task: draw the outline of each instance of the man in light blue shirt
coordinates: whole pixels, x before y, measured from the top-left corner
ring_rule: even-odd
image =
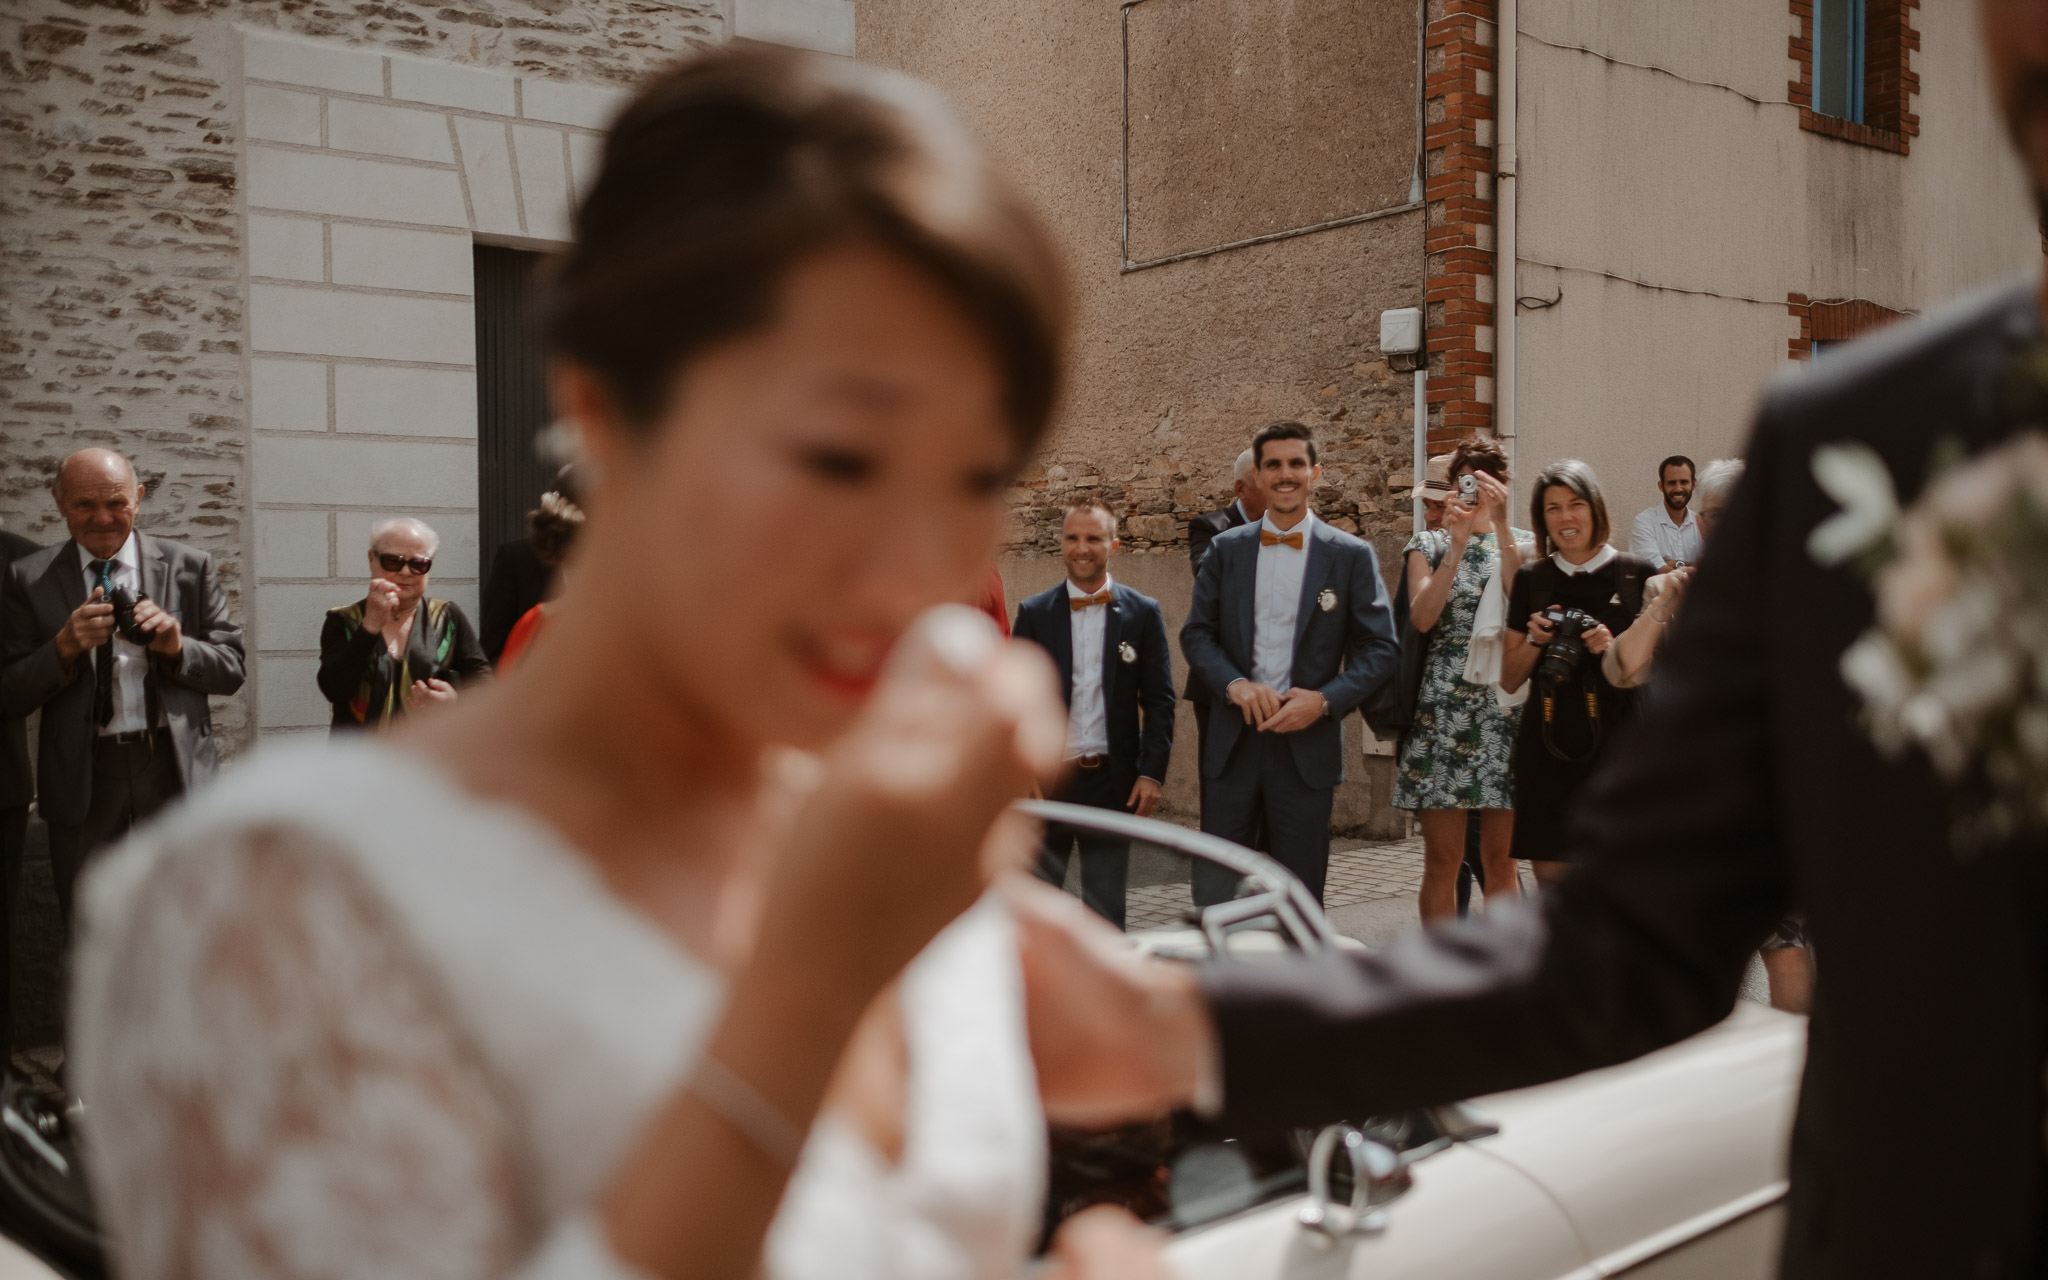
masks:
[[[1697,521],[1690,507],[1696,471],[1692,460],[1680,454],[1665,459],[1659,466],[1659,487],[1664,501],[1640,512],[1634,520],[1629,548],[1632,553],[1657,565],[1661,573],[1698,560],[1704,542]]]

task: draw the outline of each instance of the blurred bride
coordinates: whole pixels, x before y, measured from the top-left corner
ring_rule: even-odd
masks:
[[[696,59],[652,81],[616,124],[548,298],[556,402],[581,438],[588,516],[560,610],[522,665],[492,691],[383,740],[268,749],[108,861],[91,879],[77,964],[73,1078],[89,1105],[94,1179],[120,1275],[134,1280],[692,1277],[949,1280],[1013,1275],[1037,1237],[1045,1122],[1026,1040],[1010,921],[982,890],[1013,849],[1000,813],[1059,760],[1064,714],[1045,664],[958,606],[995,546],[1007,484],[1038,442],[1052,409],[1065,322],[1055,260],[1042,234],[942,102],[915,82],[834,59],[753,48]],[[1157,1259],[1135,1227],[1084,1216],[1058,1245],[1054,1274],[1143,1276]]]

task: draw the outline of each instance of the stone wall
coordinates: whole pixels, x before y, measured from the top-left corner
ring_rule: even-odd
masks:
[[[693,47],[724,39],[728,21],[724,0],[393,0],[327,4],[296,0],[19,0],[0,13],[0,523],[46,543],[64,536],[44,487],[61,455],[89,443],[118,448],[136,458],[148,488],[143,527],[213,552],[238,616],[248,622],[252,551],[246,263],[240,29],[277,31],[327,42],[518,73],[544,85],[560,80],[615,87]],[[247,740],[257,682],[215,712],[230,747]]]

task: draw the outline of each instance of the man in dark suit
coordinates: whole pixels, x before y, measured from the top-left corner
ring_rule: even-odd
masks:
[[[41,709],[37,775],[39,811],[49,827],[52,866],[61,909],[68,927],[73,887],[86,858],[218,768],[207,697],[233,694],[245,679],[241,632],[227,617],[224,595],[211,557],[202,551],[134,531],[135,515],[144,493],[127,458],[108,450],[88,448],[65,459],[52,490],[71,538],[12,562],[0,586],[0,715],[20,716]],[[136,593],[131,630],[118,631],[112,599],[126,592]]]
[[[1062,552],[1069,575],[1063,583],[1021,602],[1012,635],[1044,647],[1058,669],[1069,706],[1068,773],[1055,799],[1149,817],[1159,803],[1172,743],[1175,706],[1163,616],[1157,601],[1111,580],[1106,566],[1119,545],[1115,516],[1100,503],[1086,502],[1068,508],[1062,524]],[[1123,927],[1130,842],[1052,825],[1047,829],[1037,871],[1049,884],[1063,884],[1073,847],[1079,846],[1083,900],[1119,928]]]
[[[1066,1063],[1110,1072],[1063,1080],[1039,1064],[1048,1091],[1075,1084],[1098,1121],[1202,1095],[1237,1125],[1311,1125],[1522,1086],[1629,1059],[1712,1025],[1732,1008],[1748,958],[1790,908],[1801,907],[1821,957],[1792,1149],[1782,1275],[1789,1280],[2048,1275],[2048,1195],[2043,1068],[2048,1056],[2048,860],[2039,831],[1967,854],[1950,843],[1957,796],[1918,753],[1894,761],[1875,750],[1839,670],[1843,654],[1874,621],[1873,593],[1854,569],[1820,565],[1806,549],[1810,533],[1837,510],[1811,472],[1820,446],[1861,441],[1881,456],[1904,503],[1915,501],[1947,450],[1979,453],[2048,421],[2048,295],[2031,279],[1880,334],[1774,388],[1761,411],[1741,482],[1707,549],[1660,667],[1658,693],[1586,790],[1574,834],[1586,864],[1538,903],[1412,935],[1369,958],[1330,953],[1260,968],[1220,961],[1201,970],[1127,966],[1068,929],[1026,925],[1032,1008],[1098,1032],[1092,1051],[1065,1040]],[[1979,6],[1994,81],[2044,211],[2048,209],[2048,0],[1997,0]]]
[[[1222,507],[1193,517],[1189,522],[1188,530],[1191,573],[1198,579],[1212,541],[1217,534],[1259,520],[1265,511],[1265,499],[1259,486],[1251,448],[1246,448],[1236,460],[1233,477],[1234,500]],[[1186,680],[1184,696],[1194,711],[1197,730],[1197,760],[1201,760],[1207,737],[1211,696],[1198,671],[1190,667]],[[1206,809],[1207,779],[1198,768],[1198,783],[1203,804]],[[1263,831],[1255,835],[1249,847],[1264,848]]]
[[[1184,656],[1210,692],[1210,731],[1201,763],[1206,783],[1202,829],[1246,845],[1264,823],[1268,852],[1296,873],[1320,901],[1325,878],[1334,787],[1343,777],[1342,719],[1393,673],[1399,656],[1388,596],[1371,546],[1314,518],[1308,502],[1321,472],[1311,431],[1298,422],[1277,422],[1258,432],[1252,450],[1267,507],[1260,521],[1216,535],[1201,569],[1181,638]],[[1205,906],[1230,898],[1237,886],[1225,870],[1203,862],[1194,867],[1194,901]]]
[[[12,931],[31,801],[35,794],[29,754],[26,717],[19,714],[0,714],[0,1063],[5,1061],[13,1046],[11,1017]],[[36,544],[16,533],[0,529],[0,580],[12,564],[38,550]]]

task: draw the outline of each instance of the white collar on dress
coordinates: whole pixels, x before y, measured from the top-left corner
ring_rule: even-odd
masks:
[[[1069,598],[1080,598],[1092,596],[1102,591],[1111,591],[1115,585],[1113,575],[1106,574],[1103,585],[1095,592],[1086,591],[1077,586],[1069,576],[1065,581]]]
[[[1611,544],[1605,544],[1589,559],[1584,564],[1574,565],[1564,559],[1561,553],[1553,553],[1551,559],[1560,570],[1568,575],[1581,575],[1593,572],[1603,567],[1617,556],[1618,552]]]

